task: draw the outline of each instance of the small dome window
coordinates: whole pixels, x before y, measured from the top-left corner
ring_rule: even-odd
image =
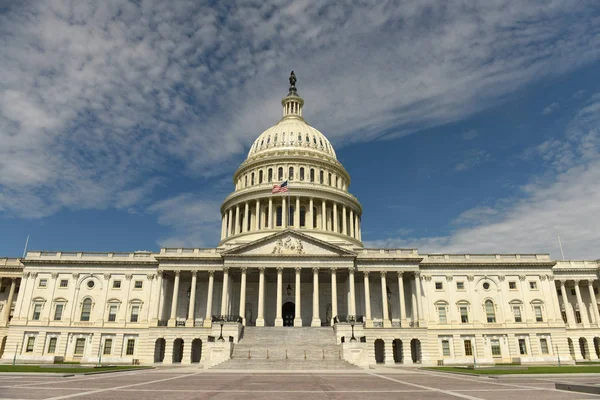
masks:
[[[274,139],[274,143],[277,143],[278,139],[278,134],[275,134]]]
[[[316,145],[317,144],[316,137],[313,136],[313,143]]]
[[[92,280],[88,280],[87,283],[87,287],[90,289],[94,288],[95,284],[96,283]]]
[[[260,145],[262,146],[264,143],[264,137],[261,141]]]
[[[308,133],[306,136],[306,142],[309,143],[310,141]]]
[[[267,139],[267,146],[270,142],[270,135]]]
[[[323,143],[321,139],[319,139],[319,140],[321,147],[323,147]]]
[[[301,142],[302,140],[301,134],[299,132],[298,137],[298,142]]]

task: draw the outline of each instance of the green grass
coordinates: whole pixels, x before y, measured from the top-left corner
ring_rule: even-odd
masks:
[[[595,365],[591,366],[534,366],[530,367],[509,369],[495,368],[490,368],[472,369],[456,367],[435,367],[425,368],[423,369],[445,372],[454,372],[478,375],[492,375],[515,374],[546,374],[569,373],[600,373],[600,365]]]
[[[33,365],[18,365],[14,366],[10,365],[0,365],[0,373],[5,372],[15,372],[22,373],[20,372],[35,373],[84,373],[106,371],[111,371],[126,370],[150,368],[152,367],[129,366],[109,366],[96,368],[94,367],[57,367]]]

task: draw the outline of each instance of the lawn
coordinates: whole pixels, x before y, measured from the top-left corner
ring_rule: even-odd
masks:
[[[600,365],[595,365],[591,366],[536,366],[520,368],[503,369],[501,368],[490,368],[472,369],[456,367],[435,367],[425,368],[423,369],[445,372],[465,373],[477,375],[492,375],[515,374],[546,374],[569,373],[600,373]]]
[[[5,372],[10,372],[44,373],[66,373],[70,374],[75,373],[83,373],[96,372],[113,371],[126,370],[152,368],[151,367],[129,366],[110,366],[95,368],[97,367],[61,367],[30,365],[0,365],[0,373]]]

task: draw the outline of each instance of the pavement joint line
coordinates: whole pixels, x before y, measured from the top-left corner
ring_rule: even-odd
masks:
[[[172,377],[166,378],[150,381],[126,385],[115,387],[100,389],[84,392],[66,395],[54,397],[47,398],[43,400],[58,400],[90,395],[103,392],[110,391],[132,387],[162,382],[177,379],[193,376],[199,374],[200,373],[184,374]]]
[[[86,375],[79,378],[68,379],[67,381],[63,381],[69,383],[81,381],[86,381],[102,379],[109,378],[113,378],[117,375],[105,374],[100,374],[96,375]],[[31,386],[48,384],[56,382],[56,378],[62,378],[60,377],[55,377],[55,379],[32,383],[18,384],[11,387],[24,388]],[[137,371],[123,372],[117,376],[127,376],[144,372],[141,370],[135,370]]]
[[[466,394],[459,393],[448,390],[441,389],[423,385],[417,384],[396,379],[385,376],[379,375],[375,373],[369,373],[372,375],[380,378],[389,380],[407,385],[421,388],[426,389],[440,393],[443,393],[451,396],[473,400],[485,400],[479,397],[470,396]]]

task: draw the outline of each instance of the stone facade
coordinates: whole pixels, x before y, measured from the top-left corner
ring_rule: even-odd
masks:
[[[223,201],[221,240],[217,248],[164,248],[157,252],[112,253],[30,252],[23,259],[0,259],[0,352],[3,362],[53,362],[57,360],[118,363],[203,363],[207,368],[229,358],[245,326],[331,327],[347,361],[363,366],[374,363],[435,364],[553,363],[600,359],[600,327],[597,298],[599,261],[555,261],[545,254],[420,254],[417,249],[372,249],[362,247],[362,206],[349,192],[350,178],[327,139],[303,120],[303,101],[293,84],[283,102],[283,119],[259,136],[234,177],[235,190]],[[273,193],[273,186],[287,180],[289,190]]]

